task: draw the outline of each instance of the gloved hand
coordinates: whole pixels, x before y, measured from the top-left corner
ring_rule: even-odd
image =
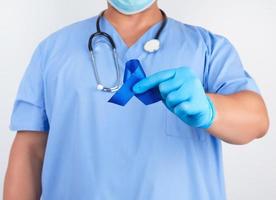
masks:
[[[165,104],[167,108],[180,118],[184,122],[193,127],[204,128],[209,128],[212,124],[216,113],[214,105],[206,94],[200,81],[193,72],[191,68],[187,67],[182,67],[180,68],[172,69],[159,72],[147,77],[139,82],[133,87],[133,91],[138,94],[143,93],[148,90],[157,86],[159,87],[160,93]]]

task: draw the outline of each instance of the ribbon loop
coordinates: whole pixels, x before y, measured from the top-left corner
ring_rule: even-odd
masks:
[[[130,99],[134,96],[136,96],[140,101],[146,105],[149,105],[157,102],[161,100],[161,96],[158,88],[154,88],[149,90],[144,93],[140,94],[136,94],[132,91],[132,87],[138,82],[143,79],[147,77],[141,65],[140,61],[136,59],[132,59],[127,62],[125,68],[123,84],[119,90],[114,94],[108,102],[123,106],[125,106]]]

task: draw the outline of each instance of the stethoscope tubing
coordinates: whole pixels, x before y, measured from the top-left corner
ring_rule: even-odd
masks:
[[[102,11],[100,15],[98,17],[96,23],[96,32],[91,35],[88,41],[88,49],[90,53],[94,75],[97,83],[97,89],[101,91],[108,92],[115,92],[120,89],[121,83],[121,73],[119,67],[118,57],[117,52],[116,45],[112,37],[107,33],[102,31],[100,27],[100,21],[103,16],[105,11]],[[100,78],[96,64],[95,56],[94,55],[93,42],[94,41],[92,40],[99,36],[106,38],[111,45],[116,72],[117,79],[115,84],[111,87],[105,87],[101,82]],[[165,12],[164,11],[160,9],[160,11],[163,17],[163,21],[160,28],[159,29],[154,38],[154,39],[159,41],[160,34],[161,34],[167,23],[167,17]]]

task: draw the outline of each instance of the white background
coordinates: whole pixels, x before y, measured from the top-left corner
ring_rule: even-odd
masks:
[[[276,200],[276,194],[276,94],[276,4],[276,0],[184,0],[180,1],[174,0],[160,0],[159,4],[170,16],[190,24],[199,25],[225,36],[232,42],[239,52],[245,67],[255,79],[260,87],[269,110],[271,124],[269,133],[263,138],[243,146],[239,146],[224,144],[224,163],[228,200]],[[9,121],[12,107],[18,86],[23,73],[38,42],[54,31],[73,22],[93,16],[97,14],[107,6],[105,0],[23,0],[0,0],[0,126],[0,191],[1,196],[10,147],[15,133],[8,130]]]

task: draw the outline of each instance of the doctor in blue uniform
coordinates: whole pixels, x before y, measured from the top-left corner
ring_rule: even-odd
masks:
[[[201,27],[185,24],[166,16],[165,12],[158,8],[157,1],[151,0],[109,0],[107,9],[99,15],[67,26],[49,36],[38,45],[20,83],[11,117],[10,129],[17,132],[5,182],[5,195],[7,200],[16,195],[22,200],[38,199],[41,195],[43,200],[219,200],[226,199],[223,171],[221,141],[234,144],[245,144],[264,135],[268,127],[268,119],[265,106],[256,83],[245,70],[235,49],[225,37],[215,34]],[[87,48],[92,33],[104,33],[109,35],[98,34]],[[42,152],[43,157],[31,157],[33,151]],[[24,154],[22,148],[29,149],[28,154]],[[21,156],[31,158],[19,161]],[[149,102],[145,103],[143,94]],[[23,181],[17,180],[23,175]],[[27,169],[27,174],[21,169]]]

